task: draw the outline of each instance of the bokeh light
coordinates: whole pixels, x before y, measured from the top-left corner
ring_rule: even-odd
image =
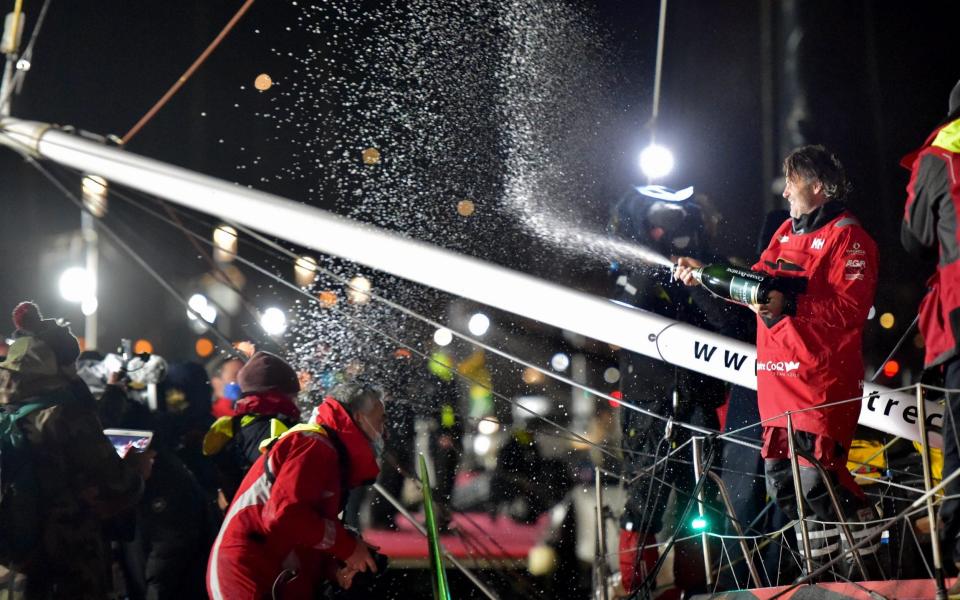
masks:
[[[490,323],[489,317],[483,313],[479,312],[472,315],[468,323],[468,330],[475,336],[482,336],[486,334],[489,329]]]
[[[152,343],[145,339],[139,339],[135,341],[133,349],[135,354],[140,354],[145,353],[152,354],[154,349]]]
[[[890,329],[894,326],[895,322],[895,316],[891,313],[887,312],[882,314],[879,319],[879,322],[882,328],[886,329]]]
[[[556,371],[561,372],[565,371],[570,365],[570,357],[564,353],[560,352],[552,356],[550,363],[552,368]]]
[[[469,199],[463,199],[458,202],[457,207],[457,211],[459,215],[465,217],[469,217],[473,215],[475,211],[475,205],[473,201]]]
[[[435,331],[433,338],[434,342],[439,346],[443,347],[448,345],[452,342],[453,338],[453,334],[451,330],[447,328],[440,328]]]
[[[214,350],[214,344],[209,338],[199,338],[195,344],[195,351],[198,356],[202,358],[206,358],[212,354]]]
[[[287,318],[285,314],[281,309],[274,307],[270,307],[263,312],[260,319],[261,326],[266,333],[273,336],[283,335],[287,328]]]
[[[376,148],[372,147],[368,147],[362,151],[362,159],[364,164],[369,165],[374,165],[379,163],[381,159],[381,155],[380,151]]]
[[[347,299],[351,304],[360,305],[368,303],[371,297],[369,293],[372,288],[372,282],[367,278],[363,276],[356,276],[349,281],[349,286],[347,290]]]
[[[62,297],[69,302],[79,303],[88,298],[95,295],[95,284],[89,273],[83,267],[70,267],[63,272],[59,280],[59,290]]]
[[[255,78],[254,82],[254,86],[257,90],[262,92],[267,90],[271,88],[273,84],[273,81],[270,75],[266,73],[261,73]]]
[[[893,377],[899,373],[900,369],[899,363],[895,360],[889,360],[884,364],[883,368],[883,372],[885,376],[889,378]]]
[[[620,370],[614,367],[609,367],[604,371],[603,376],[605,382],[610,383],[616,383],[620,378]]]
[[[329,290],[325,290],[319,293],[317,297],[320,302],[321,306],[325,308],[330,308],[337,304],[338,298],[337,294],[333,291]]]
[[[543,383],[545,379],[545,375],[540,371],[531,367],[527,367],[523,372],[522,379],[527,385],[537,385]]]

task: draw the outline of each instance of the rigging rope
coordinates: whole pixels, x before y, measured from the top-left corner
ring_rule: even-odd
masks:
[[[121,145],[127,145],[131,140],[166,104],[193,75],[219,45],[253,4],[254,0],[246,0],[243,4],[209,45],[167,91],[120,140]]]

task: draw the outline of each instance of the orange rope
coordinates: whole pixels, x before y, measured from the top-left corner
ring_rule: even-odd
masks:
[[[252,5],[255,0],[246,0],[237,12],[205,50],[156,103],[121,139],[121,144],[125,145],[150,121],[190,78],[229,33],[240,19]]]

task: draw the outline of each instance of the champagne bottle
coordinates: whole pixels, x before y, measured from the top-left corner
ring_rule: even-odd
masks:
[[[712,264],[703,266],[693,271],[692,275],[703,287],[716,296],[742,304],[766,304],[769,300],[769,292],[778,288],[775,278],[765,274],[725,264]]]

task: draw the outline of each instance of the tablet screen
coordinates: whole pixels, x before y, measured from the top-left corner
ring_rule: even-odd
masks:
[[[112,443],[118,454],[122,458],[126,456],[129,452],[144,452],[149,446],[153,435],[153,431],[141,430],[113,429],[105,429],[104,433]]]

